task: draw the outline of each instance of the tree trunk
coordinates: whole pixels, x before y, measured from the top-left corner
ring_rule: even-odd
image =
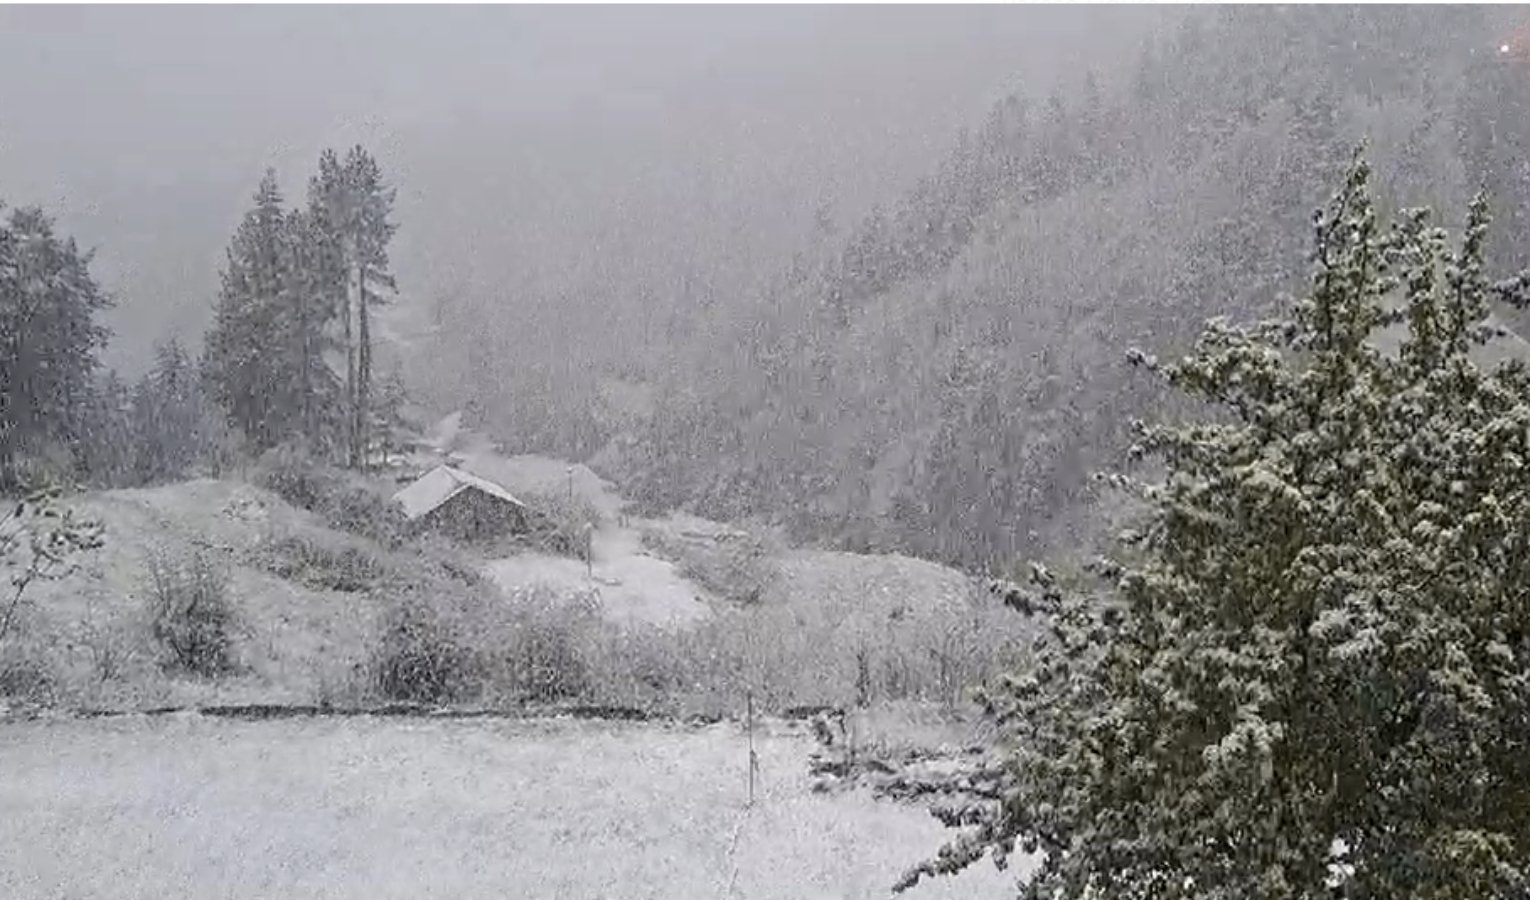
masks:
[[[353,468],[359,467],[359,458],[356,429],[355,405],[356,405],[357,356],[352,323],[355,312],[350,280],[349,265],[347,271],[343,338],[346,349],[347,364],[344,405],[345,415],[345,432],[344,437],[347,450],[348,464]]]
[[[368,462],[369,438],[371,363],[371,350],[365,268],[358,267],[358,312],[359,332],[356,415],[357,444],[359,456],[359,468],[365,468]]]
[[[0,498],[19,488],[19,479],[15,464],[15,452],[8,435],[0,437]]]
[[[13,418],[13,392],[16,387],[6,383],[0,393],[0,497],[17,486],[18,477],[15,468],[15,443],[19,430]],[[8,382],[14,374],[14,371],[7,371],[4,376]]]
[[[312,374],[312,344],[310,330],[312,326],[310,314],[311,297],[305,291],[299,298],[299,355],[300,375],[299,379],[301,422],[305,441],[316,442],[317,432],[314,412]]]

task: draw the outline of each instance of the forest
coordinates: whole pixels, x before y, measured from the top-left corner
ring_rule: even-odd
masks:
[[[1265,7],[1195,10],[1124,66],[1074,72],[1057,84],[1008,97],[956,139],[945,163],[843,236],[827,232],[772,282],[738,295],[688,295],[651,346],[639,341],[558,342],[540,320],[501,321],[490,302],[445,305],[437,347],[468,347],[459,372],[434,376],[473,397],[497,436],[511,445],[591,459],[657,506],[684,505],[715,517],[757,516],[788,523],[797,536],[835,546],[900,550],[981,570],[1006,570],[1030,554],[1091,544],[1100,531],[1086,476],[1119,460],[1131,420],[1164,398],[1131,378],[1123,356],[1130,345],[1167,355],[1184,350],[1210,315],[1259,316],[1305,277],[1311,214],[1338,178],[1354,147],[1365,140],[1387,205],[1462,209],[1476,187],[1487,187],[1496,219],[1492,261],[1507,271],[1526,261],[1527,76],[1522,51],[1504,44],[1518,23],[1511,10],[1461,7],[1372,12],[1357,8]],[[566,297],[548,312],[576,329],[601,327]],[[660,319],[669,307],[659,298],[633,298]],[[638,389],[643,403],[630,403],[611,383]]]
[[[216,474],[282,445],[299,445],[306,456],[359,469],[393,444],[405,390],[397,372],[379,374],[373,361],[372,310],[395,290],[386,248],[396,226],[389,220],[393,195],[370,154],[356,146],[344,157],[324,151],[303,208],[287,210],[273,172],[267,172],[229,245],[213,323],[196,357],[173,335],[157,346],[151,368],[130,386],[113,370],[101,371],[97,357],[110,336],[96,317],[112,300],[89,273],[90,254],[59,233],[44,210],[33,207],[12,210],[0,237],[0,263],[7,277],[0,314],[11,351],[0,359],[0,380],[7,386],[0,423],[0,484],[15,489],[80,482],[102,488],[171,482],[198,472]]]

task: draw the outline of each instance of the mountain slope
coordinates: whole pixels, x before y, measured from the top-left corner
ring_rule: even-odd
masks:
[[[1083,549],[1098,535],[1083,476],[1120,460],[1132,416],[1168,411],[1161,394],[1125,369],[1124,352],[1135,343],[1161,354],[1185,347],[1207,316],[1256,317],[1272,310],[1281,291],[1301,288],[1309,245],[1309,215],[1335,184],[1353,146],[1366,139],[1388,204],[1428,203],[1457,216],[1479,171],[1468,171],[1470,125],[1498,113],[1506,95],[1481,92],[1504,13],[1465,8],[1372,10],[1295,7],[1192,10],[1173,35],[1125,69],[1086,75],[1033,112],[1018,96],[1000,104],[979,136],[960,141],[949,163],[889,214],[874,215],[828,260],[799,274],[722,330],[727,335],[667,385],[644,439],[615,466],[650,497],[716,516],[768,512],[811,537],[849,548],[900,548],[971,566],[999,566],[1043,548]],[[1513,164],[1506,142],[1475,168]]]

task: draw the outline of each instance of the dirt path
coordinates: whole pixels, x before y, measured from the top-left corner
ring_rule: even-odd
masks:
[[[577,722],[405,721],[366,718],[240,722],[174,717],[0,725],[0,896],[11,898],[379,898],[735,898],[739,900],[887,897],[890,884],[908,863],[934,851],[945,834],[921,811],[874,803],[865,796],[824,797],[806,788],[806,739],[783,730],[758,737],[760,803],[744,812],[746,743],[737,726],[688,727]],[[1008,877],[986,866],[912,892],[910,898],[1011,896]]]
[[[584,466],[535,455],[503,456],[489,439],[461,428],[459,420],[449,417],[433,429],[438,448],[459,454],[462,468],[516,491],[550,494],[571,490],[598,510],[604,520],[592,536],[592,565],[564,557],[529,552],[489,563],[488,572],[503,587],[510,589],[539,583],[570,591],[596,591],[607,616],[615,621],[681,627],[700,621],[710,613],[704,590],[679,574],[670,562],[651,556],[643,547],[639,520],[625,520],[621,516],[625,503],[613,486]]]
[[[608,526],[593,535],[593,565],[564,557],[529,552],[489,563],[486,569],[500,586],[510,589],[530,584],[545,584],[572,591],[595,590],[606,616],[617,622],[682,627],[702,620],[710,610],[698,587],[679,575],[671,563],[647,554],[635,530]]]

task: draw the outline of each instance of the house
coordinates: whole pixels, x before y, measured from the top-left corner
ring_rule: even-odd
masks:
[[[396,493],[393,498],[413,527],[425,530],[438,530],[463,540],[487,539],[528,530],[533,513],[526,505],[498,484],[449,465],[439,465]]]

